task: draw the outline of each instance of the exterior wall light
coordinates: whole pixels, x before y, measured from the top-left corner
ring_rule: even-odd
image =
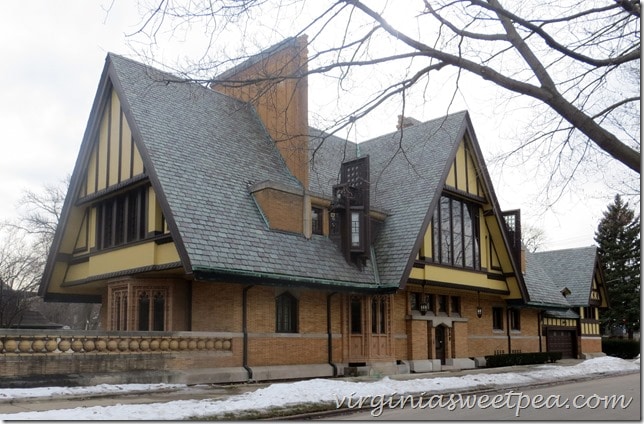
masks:
[[[419,310],[421,314],[421,315],[425,315],[429,308],[429,306],[427,302],[427,297],[425,294],[425,282],[423,282],[422,285],[422,294],[421,301],[419,305]]]
[[[483,314],[482,308],[480,304],[480,291],[477,291],[477,303],[476,314],[479,319],[482,317],[482,312]]]

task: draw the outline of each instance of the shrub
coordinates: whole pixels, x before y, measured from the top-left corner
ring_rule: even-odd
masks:
[[[490,368],[497,367],[520,365],[539,364],[550,362],[554,362],[562,358],[562,352],[530,352],[526,353],[522,353],[502,354],[485,356],[486,362],[486,367]]]
[[[640,341],[624,339],[602,338],[602,351],[608,355],[625,359],[631,359],[636,357],[640,352]]]

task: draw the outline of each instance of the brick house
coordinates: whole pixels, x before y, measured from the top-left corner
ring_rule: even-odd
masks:
[[[467,111],[422,123],[409,118],[399,118],[397,131],[357,144],[308,127],[305,37],[284,41],[223,74],[208,88],[114,54],[108,54],[40,289],[45,300],[101,303],[101,328],[111,334],[127,334],[133,339],[143,334],[218,335],[225,338],[225,355],[173,357],[171,368],[201,370],[191,382],[241,381],[340,375],[352,372],[399,373],[476,367],[478,358],[497,353],[541,351],[544,311],[570,308],[564,301],[557,305],[533,303],[521,270],[520,219],[519,211],[501,212]]]

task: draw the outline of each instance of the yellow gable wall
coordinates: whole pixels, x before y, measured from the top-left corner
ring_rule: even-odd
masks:
[[[506,293],[507,298],[521,298],[517,279],[513,277],[508,277],[513,271],[510,255],[505,246],[497,219],[493,216],[485,216],[484,211],[492,209],[483,180],[479,178],[478,164],[471,152],[466,137],[460,144],[449,172],[445,185],[446,190],[456,195],[461,194],[466,200],[469,196],[472,203],[481,202],[481,209],[479,213],[479,228],[480,232],[479,245],[480,256],[482,271],[477,271],[440,265],[425,264],[423,268],[413,268],[410,277],[413,279],[451,284],[456,284],[460,286],[493,290]],[[427,263],[432,261],[433,242],[432,225],[430,225],[425,235],[419,256],[425,258]],[[492,274],[497,278],[487,278]]]
[[[178,263],[180,259],[174,242],[169,239],[159,244],[158,237],[168,237],[170,233],[157,198],[157,194],[147,180],[142,159],[133,139],[131,131],[116,92],[112,91],[102,112],[97,134],[93,137],[90,156],[80,177],[80,188],[78,193],[68,193],[76,196],[69,212],[52,276],[48,292],[88,294],[100,289],[99,285],[85,283],[92,280],[124,271]],[[97,250],[97,204],[104,199],[142,185],[146,186],[145,210],[147,235],[145,239],[104,250]]]
[[[80,195],[81,198],[100,191],[138,176],[144,173],[144,168],[141,156],[134,143],[131,131],[116,92],[112,91],[101,118],[97,139],[95,139],[94,144],[86,170]]]

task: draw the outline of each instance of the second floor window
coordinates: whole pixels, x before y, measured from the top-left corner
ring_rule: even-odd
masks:
[[[439,263],[453,266],[480,269],[480,249],[479,245],[480,235],[478,219],[480,209],[477,205],[465,202],[452,197],[442,196],[433,216],[432,224],[433,238],[433,260]]]
[[[312,233],[322,235],[323,233],[323,210],[320,208],[312,207],[311,221],[312,227]]]
[[[97,204],[97,249],[104,249],[117,246],[139,240],[144,239],[147,231],[146,221],[147,211],[147,186],[142,186],[126,192],[109,198]]]

